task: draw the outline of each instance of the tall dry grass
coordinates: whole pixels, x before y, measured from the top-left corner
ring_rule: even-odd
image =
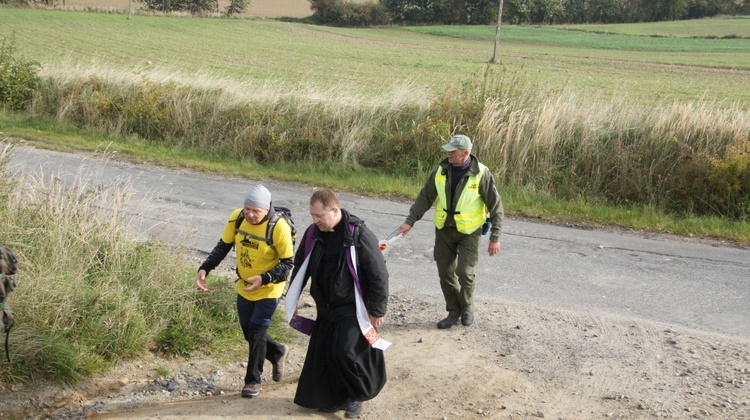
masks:
[[[504,184],[522,187],[531,185],[564,197],[592,196],[623,204],[648,203],[678,211],[694,211],[742,218],[747,217],[750,204],[750,171],[748,155],[750,151],[750,111],[740,103],[727,104],[703,99],[687,102],[647,103],[629,100],[626,95],[617,95],[611,100],[579,98],[572,92],[551,93],[527,92],[536,99],[487,98],[482,117],[477,126],[477,144],[484,161],[492,167]],[[736,162],[736,173],[720,173],[722,165],[730,161]],[[738,185],[729,195],[720,193],[726,183]]]
[[[562,198],[589,198],[620,204],[644,204],[675,212],[705,214],[744,219],[750,214],[750,156],[749,145],[750,117],[747,105],[710,100],[646,102],[632,98],[625,92],[610,99],[580,97],[570,89],[543,90],[520,79],[486,71],[432,98],[409,85],[392,86],[375,97],[366,97],[341,88],[322,91],[303,86],[268,83],[260,85],[204,76],[188,80],[176,74],[117,73],[113,74],[71,72],[47,80],[34,101],[33,112],[80,126],[94,127],[108,133],[125,136],[135,134],[150,141],[263,163],[327,163],[378,168],[387,174],[423,177],[442,156],[440,145],[456,132],[474,137],[477,155],[496,175],[502,184],[540,190]]]
[[[173,354],[188,353],[197,347],[205,346],[214,338],[233,330],[235,315],[231,304],[234,293],[230,284],[209,297],[197,294],[193,282],[194,270],[185,268],[181,260],[165,246],[153,241],[135,242],[124,210],[129,192],[128,183],[119,181],[109,185],[96,184],[96,176],[83,169],[70,180],[56,174],[10,176],[4,169],[8,161],[9,147],[0,147],[0,217],[4,221],[0,227],[0,242],[11,245],[21,261],[16,290],[8,297],[18,321],[10,336],[10,347],[13,364],[0,366],[0,376],[5,380],[40,378],[74,382],[92,373],[105,369],[118,361],[136,357],[154,348]]]
[[[301,160],[313,161],[328,160],[353,164],[369,149],[371,140],[380,132],[409,119],[423,120],[429,105],[425,90],[406,84],[397,84],[386,88],[382,95],[372,97],[338,88],[327,90],[269,82],[259,84],[212,77],[208,75],[186,76],[170,73],[132,71],[122,72],[88,68],[55,73],[54,77],[49,77],[34,101],[33,112],[56,117],[57,121],[97,128],[112,134],[126,136],[134,134],[177,147],[188,147],[265,163]]]

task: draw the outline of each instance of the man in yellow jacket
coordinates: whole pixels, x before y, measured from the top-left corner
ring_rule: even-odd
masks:
[[[464,135],[454,135],[450,142],[442,146],[448,156],[432,171],[399,231],[400,234],[407,234],[416,222],[436,203],[434,222],[436,228],[434,255],[445,300],[448,316],[436,324],[439,329],[449,329],[460,320],[465,327],[474,322],[474,313],[472,309],[475,278],[474,269],[479,259],[479,246],[484,226],[490,225],[488,252],[491,257],[500,251],[500,238],[504,212],[501,198],[496,188],[495,181],[490,171],[471,154],[472,144],[470,138]]]
[[[284,218],[278,218],[272,230],[269,243],[267,233],[270,218],[274,216],[270,193],[263,185],[255,185],[249,189],[244,200],[244,207],[234,210],[231,214],[219,241],[199,269],[196,278],[196,284],[200,289],[207,291],[205,279],[209,272],[218,266],[234,245],[236,252],[238,282],[237,308],[241,327],[245,338],[249,345],[248,363],[244,386],[241,392],[242,397],[254,397],[260,394],[264,360],[269,360],[273,367],[272,380],[280,381],[284,374],[284,363],[289,351],[288,346],[275,342],[267,333],[274,313],[284,289],[284,284],[293,266],[294,253],[291,227]]]

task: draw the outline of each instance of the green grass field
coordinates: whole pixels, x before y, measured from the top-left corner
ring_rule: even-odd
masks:
[[[715,37],[719,38],[732,35],[740,37],[750,37],[750,19],[746,16],[734,17],[711,18],[696,20],[638,23],[630,24],[614,24],[564,25],[560,27],[593,32],[601,32],[617,34],[649,36],[661,36],[686,38],[693,37]]]
[[[334,90],[366,95],[390,95],[393,87],[407,84],[416,90],[439,91],[450,85],[461,83],[484,70],[493,50],[494,27],[375,28],[365,29],[330,28],[268,20],[175,18],[154,16],[136,16],[128,21],[124,15],[0,8],[0,35],[8,37],[14,34],[20,52],[42,64],[44,74],[64,74],[83,69],[96,69],[101,72],[133,72],[181,75],[187,80],[227,79],[323,90]],[[502,32],[497,71],[507,72],[542,87],[571,90],[583,96],[631,95],[635,98],[705,98],[726,101],[750,102],[750,39],[682,39],[608,35],[544,28],[504,26]],[[742,19],[716,19],[713,26],[733,25]]]

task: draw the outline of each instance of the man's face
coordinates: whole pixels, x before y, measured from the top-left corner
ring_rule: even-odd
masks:
[[[452,164],[462,164],[466,162],[469,158],[471,152],[467,150],[458,149],[450,152],[447,152],[448,162]]]
[[[268,214],[269,210],[264,208],[255,206],[245,205],[243,210],[246,220],[251,224],[256,225],[260,223],[265,217]]]
[[[310,205],[310,214],[314,223],[320,231],[327,232],[332,230],[338,221],[336,217],[340,209],[334,207],[327,210],[320,202],[316,202]]]

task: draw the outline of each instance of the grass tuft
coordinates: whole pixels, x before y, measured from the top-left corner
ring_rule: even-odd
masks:
[[[43,378],[72,383],[123,360],[135,358],[151,350],[167,356],[189,355],[196,351],[224,350],[241,341],[233,303],[236,294],[235,285],[231,280],[217,279],[210,293],[201,293],[194,286],[194,268],[185,268],[185,262],[167,246],[155,240],[135,242],[124,211],[129,193],[128,183],[122,181],[109,185],[99,185],[90,180],[97,178],[83,169],[70,180],[59,175],[21,176],[15,179],[3,171],[10,153],[10,147],[0,148],[0,167],[3,173],[0,179],[0,219],[7,221],[0,226],[0,243],[12,245],[20,260],[17,289],[8,297],[18,321],[10,336],[10,347],[13,364],[0,366],[0,378],[10,381]]]

